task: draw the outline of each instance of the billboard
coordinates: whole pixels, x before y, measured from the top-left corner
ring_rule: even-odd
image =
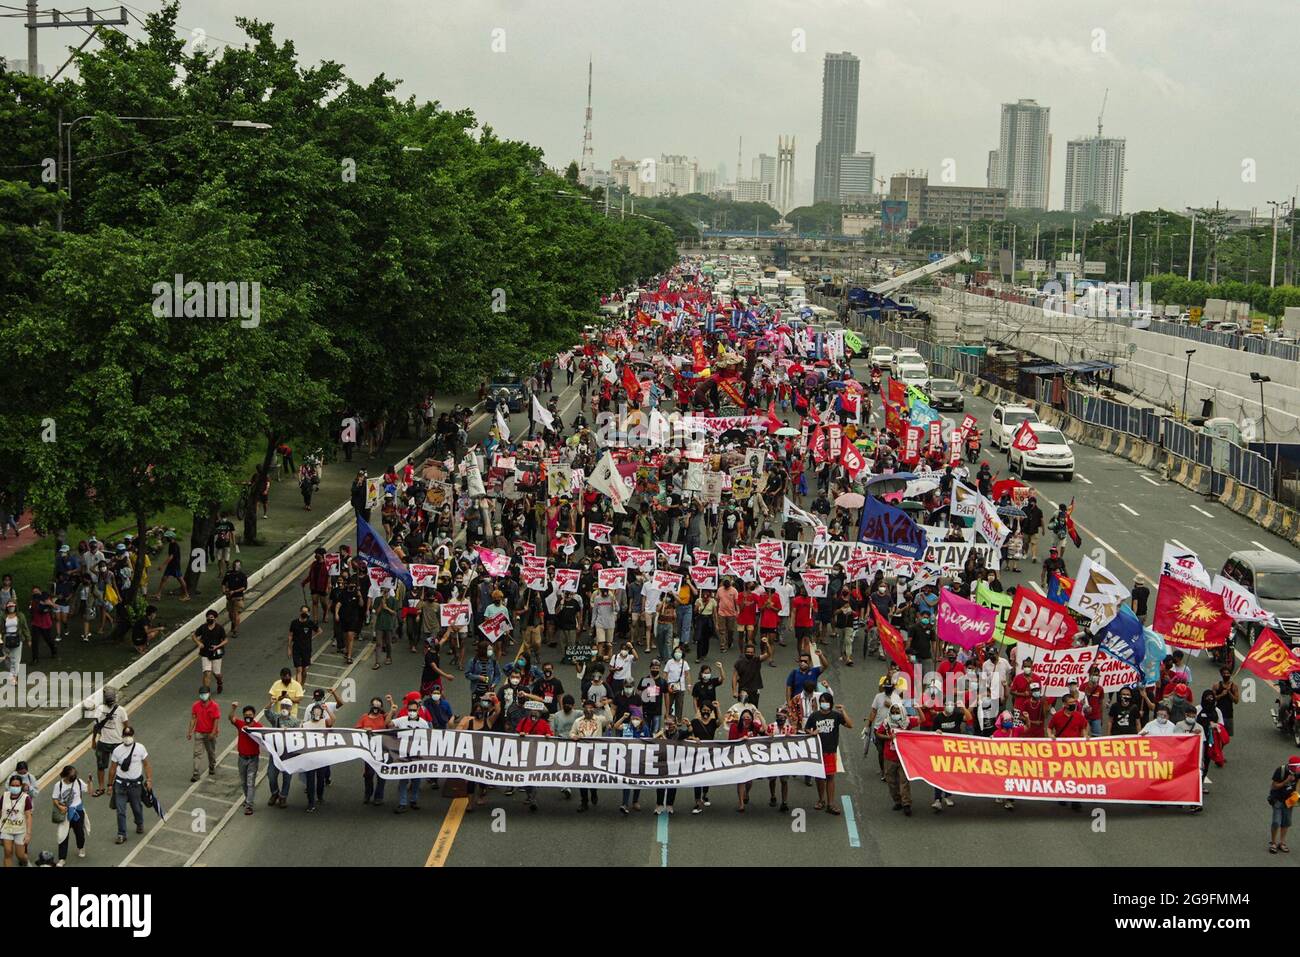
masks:
[[[883,225],[894,227],[903,226],[907,222],[908,214],[908,202],[904,200],[887,200],[881,200],[881,220]]]

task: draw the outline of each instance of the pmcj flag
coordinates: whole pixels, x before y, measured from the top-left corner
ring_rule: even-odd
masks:
[[[373,527],[358,514],[357,519],[357,555],[368,563],[385,569],[390,575],[404,582],[408,589],[414,588],[412,579],[405,565]]]

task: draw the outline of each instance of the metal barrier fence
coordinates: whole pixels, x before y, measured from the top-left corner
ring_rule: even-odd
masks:
[[[1261,355],[1300,362],[1300,346],[1268,339],[1247,338],[1243,335],[1213,331],[1204,329],[1184,323],[1177,323],[1160,320],[1152,320],[1149,331],[1205,343],[1235,350],[1242,350]]]
[[[1270,496],[1275,495],[1272,463],[1265,457],[1228,441],[1179,423],[1148,408],[1141,408],[1075,390],[1066,390],[1066,411],[1072,417],[1087,424],[1134,436],[1169,453],[1211,470],[1212,493],[1221,491],[1226,477]],[[954,370],[978,377],[982,369],[984,357],[919,339],[898,331],[877,326],[874,330],[875,338],[894,349],[915,348],[935,372],[951,376]],[[1044,377],[1037,382],[1037,401],[1051,404],[1051,379]],[[1193,327],[1193,331],[1203,335],[1221,335],[1202,331]]]

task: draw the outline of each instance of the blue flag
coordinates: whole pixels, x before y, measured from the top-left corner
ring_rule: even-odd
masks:
[[[405,584],[408,589],[413,588],[413,581],[405,565],[377,531],[357,513],[357,539],[356,554],[369,564],[384,568],[388,573]]]
[[[1160,673],[1160,667],[1169,650],[1163,636],[1149,628],[1143,628],[1144,646],[1144,655],[1141,665],[1141,670],[1145,684],[1153,684],[1158,682]]]
[[[1129,607],[1121,605],[1117,615],[1104,628],[1100,644],[1101,650],[1114,656],[1135,669],[1140,669],[1146,655],[1146,644],[1143,634],[1143,627],[1140,621]]]
[[[882,549],[917,560],[923,558],[928,548],[928,536],[904,511],[890,506],[873,496],[868,496],[863,510],[859,533],[859,540]]]
[[[1053,574],[1050,578],[1049,584],[1046,593],[1046,597],[1052,601],[1062,605],[1068,605],[1070,594],[1061,584],[1059,575]]]
[[[925,427],[932,421],[940,418],[940,415],[928,404],[919,400],[913,400],[910,411],[910,425]]]
[[[707,333],[711,334],[715,333],[716,313],[711,312],[706,315],[706,322],[705,327]]]

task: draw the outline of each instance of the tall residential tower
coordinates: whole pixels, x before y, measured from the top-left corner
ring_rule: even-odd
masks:
[[[857,153],[856,144],[860,61],[855,55],[844,52],[826,54],[824,60],[820,138],[815,155],[814,202],[838,203],[840,193],[839,182],[841,155]]]

